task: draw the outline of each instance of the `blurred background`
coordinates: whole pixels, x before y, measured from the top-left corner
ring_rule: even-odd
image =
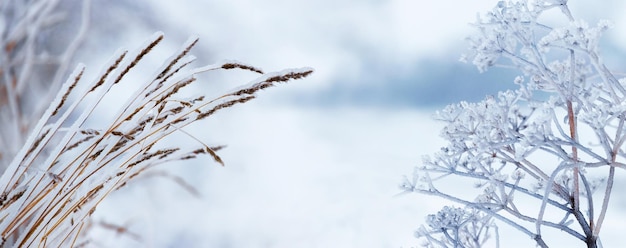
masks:
[[[457,62],[466,49],[464,38],[474,31],[469,24],[476,19],[476,13],[489,11],[498,2],[494,0],[461,1],[389,0],[332,0],[304,1],[271,0],[209,1],[193,0],[171,1],[92,1],[90,28],[75,60],[87,64],[87,75],[94,75],[118,47],[135,47],[157,30],[166,34],[164,45],[157,51],[164,56],[173,51],[191,35],[197,35],[201,40],[192,53],[198,57],[197,66],[227,59],[238,60],[271,71],[307,66],[316,69],[315,73],[307,78],[261,92],[256,100],[220,113],[213,119],[185,129],[207,143],[229,146],[219,153],[227,165],[223,168],[207,157],[188,162],[164,165],[163,169],[183,177],[200,192],[201,197],[195,197],[170,180],[156,177],[142,180],[114,194],[101,204],[94,215],[95,220],[127,227],[129,232],[120,234],[108,229],[97,229],[92,233],[97,245],[115,247],[418,247],[421,242],[412,235],[428,214],[437,212],[447,202],[415,194],[403,194],[397,185],[421,162],[421,156],[432,153],[445,143],[437,135],[442,126],[430,117],[436,110],[461,100],[476,101],[502,90],[515,87],[511,82],[518,72],[504,69],[494,69],[482,74],[472,65]],[[618,12],[626,8],[626,3],[613,0],[600,3],[593,1],[569,1],[574,15],[594,23],[599,19],[611,19],[616,27],[606,36],[602,49],[606,62],[619,71],[623,66],[626,18]],[[253,77],[245,73],[227,72],[202,76],[196,90],[206,91],[210,95],[244,83]],[[503,238],[504,247],[535,247],[532,239],[516,235]],[[82,1],[68,0],[62,4],[73,21],[79,15]],[[607,227],[602,241],[616,240],[619,234]],[[626,204],[618,199],[613,202],[618,208]],[[196,142],[191,139],[182,139],[178,142]]]

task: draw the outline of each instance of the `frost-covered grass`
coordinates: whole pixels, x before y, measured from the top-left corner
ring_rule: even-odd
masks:
[[[84,78],[85,66],[81,64],[73,71],[57,93],[53,83],[46,94],[21,93],[26,89],[40,87],[64,73],[81,34],[66,48],[65,53],[51,60],[56,62],[54,74],[37,67],[50,58],[45,48],[35,41],[54,17],[55,2],[42,1],[23,6],[16,3],[6,5],[3,13],[5,18],[15,18],[15,22],[4,23],[15,31],[4,40],[4,49],[1,53],[4,65],[0,106],[6,126],[0,140],[2,155],[11,158],[0,179],[0,236],[3,246],[25,247],[38,246],[79,246],[90,245],[88,233],[94,224],[130,235],[114,224],[103,222],[93,223],[90,217],[100,202],[113,192],[142,176],[168,178],[194,195],[198,193],[184,179],[163,171],[153,170],[159,165],[174,161],[190,160],[206,154],[219,164],[225,164],[216,152],[224,146],[211,146],[184,130],[188,125],[212,118],[216,112],[253,99],[258,91],[278,84],[305,77],[312,73],[311,68],[289,69],[267,74],[255,67],[235,61],[225,61],[197,68],[189,68],[196,57],[188,53],[199,39],[193,37],[168,58],[162,60],[158,68],[144,68],[137,72],[138,64],[155,58],[149,56],[164,38],[163,33],[157,32],[136,50],[119,49],[94,78]],[[191,92],[186,88],[197,83],[196,75],[221,70],[242,70],[256,75],[253,80],[225,92],[207,97],[205,92]],[[43,104],[45,111],[39,116],[26,112],[28,104]],[[179,135],[186,136],[193,145],[172,143],[170,137]],[[88,13],[89,5],[87,0],[83,14]],[[131,73],[139,73],[142,77],[129,77]],[[15,13],[6,9],[13,7]]]
[[[255,92],[277,84],[305,77],[313,71],[309,68],[285,70],[280,72],[264,74],[261,70],[238,62],[228,61],[194,69],[186,68],[195,58],[187,54],[198,39],[191,39],[176,53],[168,59],[127,99],[106,94],[114,87],[131,87],[124,85],[137,82],[125,82],[124,78],[164,37],[158,32],[136,51],[118,51],[97,78],[89,82],[81,78],[85,67],[79,66],[71,75],[34,129],[22,149],[18,152],[0,180],[3,190],[1,201],[2,221],[0,226],[2,237],[12,244],[27,246],[43,244],[55,246],[63,244],[80,245],[89,240],[82,240],[80,233],[88,229],[89,217],[104,198],[113,191],[122,187],[139,175],[148,174],[153,167],[172,161],[193,159],[201,155],[210,155],[218,164],[224,164],[216,152],[222,146],[210,147],[183,130],[187,125],[211,117],[215,112],[255,98]],[[202,93],[183,96],[178,92],[196,81],[196,74],[211,71],[233,69],[247,70],[260,75],[257,79],[209,100]],[[101,122],[99,126],[85,125],[92,117],[102,118],[97,110],[100,103],[106,97],[114,97],[116,106],[105,106],[109,109],[116,109],[110,122]],[[197,143],[196,148],[185,150],[174,144],[161,142],[173,134],[189,135]],[[175,181],[189,189],[182,179],[174,177]],[[164,177],[173,177],[165,173]]]

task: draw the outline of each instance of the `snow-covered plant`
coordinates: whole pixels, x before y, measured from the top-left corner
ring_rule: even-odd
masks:
[[[83,234],[89,230],[90,217],[100,202],[110,194],[143,175],[150,173],[155,166],[173,161],[193,159],[206,154],[219,164],[224,164],[216,152],[222,147],[210,146],[183,130],[190,124],[212,118],[216,112],[255,98],[256,92],[274,85],[305,77],[313,72],[310,68],[290,69],[267,74],[255,67],[234,61],[225,61],[197,68],[189,68],[195,57],[189,54],[198,39],[193,37],[156,68],[147,70],[136,66],[145,61],[163,39],[163,33],[156,33],[137,49],[132,51],[120,49],[94,78],[88,79],[84,75],[85,66],[79,65],[55,94],[32,125],[25,119],[22,105],[37,95],[21,94],[33,80],[23,79],[23,76],[38,73],[36,65],[43,52],[31,43],[39,31],[36,26],[20,26],[27,33],[9,35],[0,54],[1,62],[0,113],[4,114],[1,122],[11,132],[29,130],[28,138],[19,146],[19,134],[2,134],[0,150],[4,156],[12,155],[12,159],[0,178],[0,247],[79,247],[88,244],[88,236]],[[223,93],[189,91],[189,86],[197,83],[197,74],[222,70],[244,70],[256,75],[253,81]],[[50,11],[56,1],[31,1],[29,7],[36,8],[20,14],[29,21],[0,23],[9,31],[15,25],[28,25],[34,20],[46,24],[45,14],[35,10]],[[181,135],[193,138],[195,147],[187,148],[168,138],[174,135]],[[2,15],[6,21],[14,12],[3,9]],[[6,145],[22,147],[15,152]],[[54,68],[62,70],[68,65],[62,65]],[[71,45],[68,51],[76,48]],[[11,5],[3,2],[4,7]]]
[[[476,226],[487,229],[503,223],[509,225],[534,240],[539,247],[558,245],[558,239],[543,235],[547,229],[559,230],[591,247],[597,247],[612,193],[616,169],[626,169],[626,154],[622,146],[626,140],[626,98],[625,79],[620,79],[606,67],[599,54],[598,47],[600,36],[612,25],[607,21],[599,21],[595,26],[575,18],[570,11],[566,0],[520,1],[501,1],[487,14],[479,17],[475,25],[479,32],[469,39],[471,53],[463,58],[473,62],[482,72],[495,65],[518,68],[523,73],[513,81],[520,88],[499,93],[476,103],[463,102],[451,105],[436,114],[436,118],[446,123],[441,134],[449,143],[437,153],[424,158],[423,165],[416,168],[413,180],[407,179],[401,186],[404,190],[437,196],[462,205],[464,209],[446,207],[440,213],[427,217],[428,225],[420,228],[416,235],[423,238],[427,247],[479,247],[490,232],[471,232]]]

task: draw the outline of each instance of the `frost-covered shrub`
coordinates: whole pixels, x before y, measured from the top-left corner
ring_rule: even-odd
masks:
[[[463,102],[451,105],[436,114],[436,118],[446,123],[441,135],[450,143],[432,156],[425,157],[423,165],[417,168],[412,180],[406,180],[401,186],[404,190],[441,197],[465,206],[461,209],[446,207],[440,212],[427,218],[427,226],[422,226],[417,233],[429,247],[480,247],[495,231],[495,224],[507,224],[536,241],[537,246],[544,247],[556,241],[542,235],[545,229],[558,229],[590,247],[597,247],[608,207],[617,168],[626,169],[626,154],[622,148],[626,137],[626,92],[624,79],[619,79],[604,64],[599,54],[598,45],[601,35],[612,26],[607,20],[592,25],[573,17],[565,0],[547,1],[501,1],[487,14],[479,17],[475,25],[479,32],[469,39],[471,53],[463,57],[484,71],[497,64],[518,69],[523,73],[513,82],[520,88],[503,92],[476,103]],[[463,187],[464,183],[473,184],[473,191]],[[488,247],[500,244],[496,237]],[[559,18],[542,18],[546,15]]]

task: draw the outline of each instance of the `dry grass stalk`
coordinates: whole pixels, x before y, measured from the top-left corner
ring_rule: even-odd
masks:
[[[200,148],[185,150],[177,147],[165,148],[159,142],[175,132],[188,134],[182,129],[193,122],[209,117],[217,111],[254,99],[256,92],[279,83],[308,76],[313,70],[309,68],[295,69],[266,74],[254,67],[233,61],[228,61],[194,69],[186,69],[193,59],[188,53],[198,39],[191,39],[153,74],[153,79],[147,81],[123,103],[115,107],[118,111],[112,122],[104,123],[97,127],[87,126],[86,121],[98,114],[95,110],[113,87],[125,87],[125,77],[163,38],[163,34],[157,32],[137,52],[118,51],[95,81],[89,84],[82,79],[84,66],[80,65],[71,75],[45,113],[24,145],[0,179],[0,235],[7,245],[23,247],[39,246],[84,245],[89,241],[82,234],[89,225],[88,220],[97,206],[107,195],[141,175],[169,178],[194,195],[199,194],[181,178],[162,172],[149,170],[156,165],[170,161],[191,159],[204,154],[210,155],[217,163],[224,164],[216,152],[223,147],[210,147],[198,140]],[[241,69],[261,74],[256,80],[213,99],[202,96],[193,96],[185,100],[180,100],[180,90],[196,82],[195,74],[211,71]]]

